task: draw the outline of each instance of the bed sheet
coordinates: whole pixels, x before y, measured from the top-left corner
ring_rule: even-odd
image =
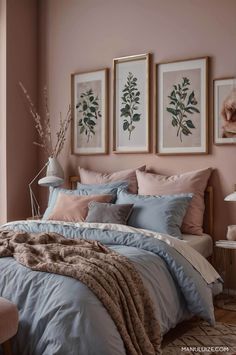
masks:
[[[203,256],[206,258],[210,257],[213,253],[213,240],[211,236],[207,234],[204,233],[203,235],[199,236],[200,235],[195,235],[183,234],[183,240],[189,245],[197,251]]]

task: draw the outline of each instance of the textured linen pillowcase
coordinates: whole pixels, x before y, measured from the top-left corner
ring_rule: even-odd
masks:
[[[138,189],[138,193],[141,195],[161,195],[170,194],[189,193],[193,193],[193,197],[183,221],[181,228],[181,231],[186,234],[203,235],[203,219],[205,206],[204,199],[204,193],[212,170],[211,168],[207,168],[185,173],[179,175],[167,176],[144,172],[137,171]]]
[[[132,211],[133,205],[134,204],[122,204],[118,205],[109,203],[102,203],[93,201],[89,203],[89,207],[88,214],[86,218],[86,222],[99,223],[106,223],[123,224],[127,224],[127,221]]]
[[[114,196],[110,195],[92,195],[86,196],[70,195],[60,192],[55,205],[51,213],[48,218],[49,220],[53,220],[71,222],[79,222],[84,221],[87,215],[88,211],[88,206],[91,201],[106,202],[110,202]]]
[[[78,188],[76,190],[72,190],[60,188],[50,188],[50,190],[48,206],[44,214],[42,220],[46,220],[51,213],[54,207],[60,192],[70,195],[86,195],[109,194],[113,195],[112,203],[116,201],[117,193],[118,189],[127,189],[129,185],[125,182],[116,182],[111,184],[91,185],[84,185],[80,184]]]
[[[137,193],[138,186],[137,183],[136,170],[143,171],[145,171],[146,165],[142,166],[137,169],[131,169],[123,170],[108,174],[109,173],[103,173],[97,172],[79,167],[78,169],[79,171],[80,180],[82,184],[100,184],[109,183],[117,181],[127,181],[129,186],[128,188],[130,193]]]
[[[185,214],[192,198],[192,194],[167,195],[159,196],[149,196],[133,195],[123,191],[118,191],[116,204],[134,204],[133,209],[127,224],[134,227],[139,228],[146,229],[161,233],[168,234],[181,240],[182,236],[180,229]]]
[[[96,194],[100,194],[98,193],[105,191],[103,190],[108,190],[108,189],[112,191],[111,193],[115,195],[115,197],[116,197],[118,189],[122,189],[127,190],[128,188],[128,182],[124,181],[116,181],[118,182],[99,184],[85,184],[79,183],[78,182],[76,191],[82,191],[93,192]]]

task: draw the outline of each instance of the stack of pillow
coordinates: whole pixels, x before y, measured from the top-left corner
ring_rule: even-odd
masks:
[[[89,222],[125,224],[138,228],[151,230],[156,232],[168,234],[174,237],[181,239],[183,233],[198,235],[203,233],[202,227],[203,223],[204,205],[204,192],[212,170],[209,168],[186,173],[180,175],[166,176],[150,173],[145,171],[145,165],[137,169],[132,169],[124,170],[111,174],[105,174],[99,173],[82,168],[79,168],[80,181],[76,190],[70,190],[58,188],[51,190],[48,207],[42,219],[51,220],[57,220],[69,222],[79,222],[84,221]]]

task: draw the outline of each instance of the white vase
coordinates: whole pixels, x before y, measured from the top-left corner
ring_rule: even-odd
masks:
[[[236,241],[236,225],[230,225],[228,226],[227,235],[227,239],[231,241]]]

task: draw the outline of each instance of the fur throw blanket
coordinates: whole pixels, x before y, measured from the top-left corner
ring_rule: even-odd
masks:
[[[76,279],[87,285],[104,305],[114,322],[122,338],[126,348],[127,354],[134,355],[152,355],[161,353],[160,346],[161,342],[160,329],[159,325],[155,317],[152,302],[144,286],[139,274],[127,258],[113,251],[96,241],[89,241],[81,239],[75,240],[67,239],[60,235],[55,233],[50,233],[30,234],[22,232],[6,231],[0,231],[0,257],[13,257],[21,264],[33,270],[58,274],[68,276]]]

